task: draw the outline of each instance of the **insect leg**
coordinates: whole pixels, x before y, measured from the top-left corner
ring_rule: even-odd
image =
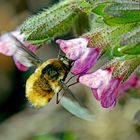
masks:
[[[71,76],[66,82],[66,84],[72,79],[77,76],[75,75]]]
[[[63,96],[64,96],[65,92],[64,92],[60,98],[59,97],[60,92],[58,92],[57,95],[56,100],[56,104],[58,104]]]
[[[56,104],[58,104],[60,102],[59,97],[59,91],[57,94],[56,100]]]
[[[62,80],[60,83],[60,84],[62,88],[64,91],[64,92],[61,98],[62,98],[64,94],[68,95],[69,96],[73,99],[77,101],[82,107],[83,105],[80,100],[76,97],[68,87]]]
[[[67,86],[68,87],[72,86],[80,82],[77,81]]]
[[[66,92],[65,93],[66,89],[62,86],[61,86],[62,88],[58,93],[57,91],[56,100],[56,104],[58,104],[59,103],[61,99],[64,95]],[[62,89],[64,90],[64,92],[63,92],[61,97],[59,99],[59,95]],[[64,83],[62,83],[60,82],[60,85]]]

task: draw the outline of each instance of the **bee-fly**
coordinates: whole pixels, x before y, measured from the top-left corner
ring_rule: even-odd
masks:
[[[17,38],[10,34],[17,43],[17,45],[19,48],[20,49],[27,53],[28,53],[30,61],[34,64],[38,66],[38,67],[35,71],[28,79],[26,83],[26,96],[29,101],[36,107],[41,107],[45,105],[51,100],[54,95],[55,94],[59,93],[60,90],[63,89],[65,93],[66,92],[70,94],[72,94],[64,82],[70,70],[71,66],[71,61],[65,57],[50,59],[46,61],[43,63],[41,63],[41,60],[33,53],[24,46]],[[58,103],[58,99],[57,97],[57,101]],[[72,97],[74,97],[73,94]]]
[[[30,102],[34,105],[38,107],[42,107],[43,106],[51,100],[54,94],[59,92],[60,91],[62,87],[60,85],[61,81],[64,81],[70,69],[70,67],[69,63],[66,62],[69,62],[65,60],[65,62],[61,59],[57,59],[57,58],[55,59],[50,59],[45,62],[37,68],[35,72],[31,75],[27,81],[26,86],[26,96]]]

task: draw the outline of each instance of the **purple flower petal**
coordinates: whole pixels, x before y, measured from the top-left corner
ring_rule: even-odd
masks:
[[[96,99],[99,100],[100,100],[101,97],[104,90],[108,84],[111,78],[112,74],[112,70],[110,69],[103,69],[105,70],[101,69],[99,69],[95,72],[90,74],[86,74],[82,76],[79,77],[79,82],[91,88]]]
[[[17,68],[22,71],[27,71],[28,69],[29,68],[25,66],[20,63],[17,59],[13,58]]]
[[[120,78],[114,78],[116,79],[111,79],[111,80],[108,84],[107,86],[102,93],[100,101],[102,106],[102,107],[107,108],[114,106],[116,103],[116,102],[118,95],[118,91],[121,80]]]
[[[105,86],[107,85],[111,78],[112,74],[112,73],[111,69],[98,69],[96,72],[88,74],[85,74],[79,77],[79,81],[80,83],[85,85],[93,89],[95,89],[99,88],[104,85]]]
[[[87,46],[88,42],[88,39],[84,38],[75,38],[77,39],[65,40],[60,40],[62,39],[56,40],[56,44],[57,43],[59,44],[61,49],[66,55],[66,57],[72,60],[76,60],[79,59],[85,50]]]
[[[100,49],[96,48],[86,48],[82,56],[74,62],[74,64],[71,69],[71,73],[75,75],[85,73],[91,68],[93,67],[97,60],[100,53]]]
[[[117,96],[119,87],[121,80],[121,78],[116,78],[112,79],[112,75],[113,69],[109,68],[105,68],[107,69],[99,69],[95,72],[90,74],[86,74],[79,77],[79,82],[91,88],[95,97],[96,97],[96,99],[100,101],[102,106],[102,107],[107,108],[113,107],[116,103]]]
[[[104,89],[104,85],[101,85],[99,88],[93,89],[92,90],[94,96],[99,102],[101,97],[101,96]]]

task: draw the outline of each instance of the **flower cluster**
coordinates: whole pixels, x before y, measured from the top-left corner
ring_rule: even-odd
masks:
[[[140,85],[140,81],[137,75],[133,74],[131,75],[135,69],[136,69],[139,64],[139,59],[135,58],[126,60],[124,61],[117,59],[115,59],[107,64],[96,71],[95,72],[91,72],[91,68],[95,65],[98,59],[106,46],[104,43],[100,45],[95,45],[95,46],[90,42],[92,42],[94,38],[89,38],[84,36],[79,38],[68,40],[63,40],[59,39],[55,41],[59,45],[61,49],[65,54],[68,59],[73,60],[73,64],[71,69],[71,73],[75,75],[78,75],[78,82],[91,88],[92,92],[95,97],[100,103],[102,107],[107,108],[111,108],[115,106],[118,99],[121,95],[130,88],[135,87],[139,87]],[[3,34],[0,38],[0,53],[1,53],[8,56],[13,56],[15,63],[19,70],[25,71],[26,70],[31,66],[33,65],[30,59],[29,58],[29,54],[21,49],[23,48],[19,46],[18,42],[12,38],[11,34],[15,37],[26,47],[32,52],[35,53],[37,48],[36,46],[32,45],[27,42],[22,39],[24,39],[24,35],[19,33],[19,31],[15,31],[10,33]]]
[[[108,64],[94,72],[90,72],[91,68],[94,66],[100,55],[103,49],[103,47],[98,47],[98,46],[93,48],[89,46],[89,39],[87,38],[75,38],[77,39],[65,40],[60,40],[60,39],[56,41],[60,46],[61,50],[65,53],[67,58],[68,58],[75,61],[71,69],[72,74],[77,75],[78,75],[78,79],[79,83],[80,83],[87,86],[91,88],[93,94],[98,101],[100,101],[102,107],[107,108],[111,108],[115,106],[117,100],[120,95],[120,92],[123,92],[127,90],[132,87],[135,87],[139,85],[139,81],[137,76],[133,75],[128,81],[127,79],[130,75],[136,68],[139,64],[139,61],[135,59],[130,60],[126,61],[121,61],[117,59],[114,60]],[[124,83],[122,82],[127,81]]]
[[[5,35],[0,36],[0,53],[1,53],[8,56],[13,56],[13,58],[18,69],[22,71],[26,71],[28,68],[29,67],[33,65],[31,61],[28,59],[28,55],[25,51],[24,52],[20,46],[22,44],[17,44],[19,43],[15,41],[17,40],[14,40],[10,34],[11,34],[16,38],[26,47],[31,51],[35,53],[36,51],[36,46],[32,45],[25,41],[24,42],[24,37],[23,33],[22,36],[19,31],[14,31],[12,32],[3,34]]]
[[[45,9],[40,13],[29,18],[15,31],[0,36],[0,53],[8,56],[12,56],[16,65],[19,70],[26,71],[27,69],[35,64],[37,65],[42,61],[33,53],[36,53],[38,47],[34,45],[30,44],[31,43],[35,44],[39,46],[45,43],[50,41],[63,33],[67,33],[67,31],[75,31],[70,35],[80,35],[80,37],[78,38],[67,40],[58,39],[56,42],[60,47],[62,51],[71,63],[71,69],[70,71],[73,75],[78,77],[76,81],[90,88],[94,96],[104,108],[112,108],[116,105],[117,101],[125,92],[131,88],[136,88],[140,86],[140,81],[138,75],[134,73],[136,69],[140,64],[140,18],[139,14],[140,10],[140,2],[137,0],[132,1],[126,0],[122,1],[118,0],[114,1],[106,1],[98,0],[100,1],[86,0],[74,0],[70,1],[66,0],[61,1],[63,2],[59,2],[50,8],[49,9]],[[95,71],[92,69],[100,58],[105,55],[102,54],[110,55],[105,58],[112,59],[107,63]],[[86,31],[90,31],[86,33]]]

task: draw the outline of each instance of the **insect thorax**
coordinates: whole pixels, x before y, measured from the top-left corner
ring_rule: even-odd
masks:
[[[56,80],[64,80],[66,77],[69,71],[69,66],[64,63],[62,63],[64,62],[58,59],[49,59],[47,64],[42,70],[41,74],[44,76],[45,76],[45,78],[52,81],[52,82]]]

